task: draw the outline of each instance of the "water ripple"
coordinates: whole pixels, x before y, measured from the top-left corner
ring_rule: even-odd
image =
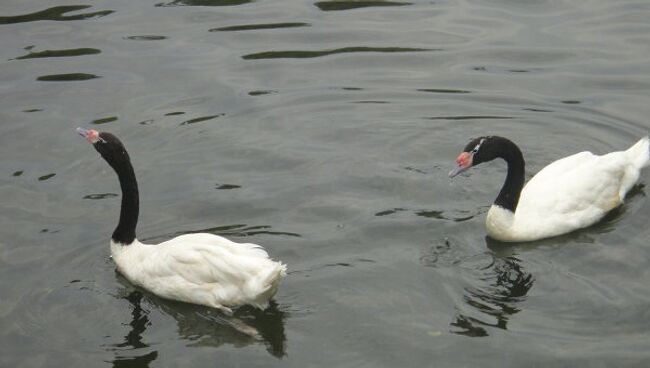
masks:
[[[472,92],[467,90],[451,89],[443,89],[437,88],[439,89],[417,89],[417,91],[422,92],[434,93],[451,94],[467,94]]]
[[[210,29],[209,32],[230,31],[241,31],[256,30],[269,29],[288,28],[305,27],[309,27],[311,24],[300,22],[289,22],[287,23],[278,23],[260,24],[256,24],[240,25],[223,27]]]
[[[313,51],[299,50],[277,51],[271,51],[249,54],[242,56],[243,59],[247,60],[268,59],[291,58],[311,58],[347,53],[403,53],[414,52],[435,51],[439,51],[442,49],[409,48],[399,47],[346,47],[328,50],[319,50]]]
[[[424,119],[433,120],[486,120],[507,119],[513,119],[516,117],[508,116],[502,116],[480,115],[462,115],[458,116],[445,116],[427,117]]]
[[[159,7],[163,7],[186,6],[233,6],[245,4],[253,2],[255,0],[176,0],[171,2],[165,3],[159,3],[154,6]]]
[[[57,174],[55,173],[52,173],[48,174],[38,177],[38,181],[45,181],[55,176]]]
[[[37,52],[31,52],[26,55],[20,56],[15,58],[15,60],[38,58],[66,57],[72,57],[77,56],[98,54],[101,53],[101,50],[93,48],[78,48],[76,49],[50,50],[45,50]]]
[[[323,1],[313,4],[323,11],[338,11],[347,10],[370,7],[386,7],[405,6],[412,5],[412,3],[406,2],[384,1]]]
[[[375,213],[375,216],[380,217],[392,215],[402,212],[407,212],[415,214],[416,216],[441,220],[457,222],[462,222],[470,220],[478,216],[487,211],[486,207],[481,207],[475,213],[471,213],[468,211],[455,210],[456,214],[452,215],[447,213],[451,211],[433,210],[416,210],[404,208],[396,208],[385,210]]]
[[[248,95],[253,96],[259,96],[277,93],[277,91],[271,90],[254,90],[256,91],[252,91],[248,92]]]
[[[180,125],[188,125],[206,121],[221,117],[225,115],[226,114],[221,113],[221,114],[212,115],[208,116],[200,117],[188,120],[181,123]]]
[[[452,243],[449,238],[445,238],[441,243],[437,243],[431,246],[430,248],[423,252],[419,259],[422,264],[427,267],[437,268],[442,267],[449,267],[458,264],[462,261],[463,255],[460,251],[458,246],[452,246]]]
[[[532,108],[523,108],[522,110],[534,112],[555,112],[552,110],[544,109]]]
[[[168,38],[166,36],[154,35],[137,35],[133,36],[128,36],[123,38],[127,40],[146,41],[150,41],[163,40]]]
[[[96,75],[92,74],[82,73],[68,73],[66,74],[62,74],[46,75],[37,77],[37,81],[80,81],[101,78],[101,76]]]
[[[102,118],[91,121],[91,124],[99,125],[108,123],[119,120],[117,119],[119,118],[115,116],[111,116],[111,117]]]
[[[119,195],[115,193],[98,193],[96,194],[90,194],[83,197],[83,199],[98,200],[109,198],[117,197]]]
[[[215,185],[215,189],[221,190],[225,190],[238,189],[242,187],[240,185],[230,184],[222,184],[216,183]]]
[[[362,104],[386,104],[390,103],[389,101],[375,100],[363,100],[359,101],[351,101],[351,103]]]
[[[14,16],[4,16],[0,17],[0,24],[8,24],[28,22],[47,20],[58,21],[68,21],[79,20],[102,17],[110,14],[115,11],[108,10],[65,16],[63,14],[70,12],[90,8],[92,5],[73,5],[71,6],[57,6],[33,13]]]

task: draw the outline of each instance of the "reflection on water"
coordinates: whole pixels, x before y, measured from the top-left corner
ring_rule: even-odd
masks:
[[[150,366],[148,365],[158,357],[158,353],[155,351],[152,352],[141,356],[139,356],[128,358],[117,358],[111,362],[114,368],[146,368]]]
[[[93,194],[86,195],[82,198],[84,199],[99,200],[109,198],[117,197],[119,195],[116,193],[95,193]]]
[[[97,54],[101,53],[100,49],[90,48],[77,48],[75,49],[51,50],[45,50],[37,52],[31,52],[26,55],[20,56],[15,58],[15,60],[38,58],[66,57],[70,57],[77,56]]]
[[[90,122],[92,124],[99,125],[108,123],[113,122],[118,120],[118,117],[114,116],[109,117],[96,119]]]
[[[39,177],[38,176],[38,181],[45,181],[52,178],[52,177],[56,176],[56,173],[48,173],[50,174],[43,175]]]
[[[231,6],[240,5],[253,2],[253,0],[176,0],[171,2],[165,3],[159,3],[154,6],[161,7],[184,6]]]
[[[247,93],[251,96],[259,96],[271,94],[277,93],[277,91],[271,90],[254,90],[256,91],[251,91]]]
[[[513,119],[516,117],[510,116],[501,116],[479,115],[460,115],[458,116],[442,116],[428,117],[425,119],[432,120],[498,120]]]
[[[311,24],[300,22],[288,22],[286,23],[257,24],[252,24],[232,26],[223,27],[211,29],[210,28],[209,32],[225,31],[241,31],[256,30],[271,29],[286,28],[307,27]]]
[[[192,342],[187,346],[203,346],[216,347],[226,344],[241,347],[256,343],[264,343],[268,352],[275,357],[280,358],[286,355],[286,337],[284,327],[284,321],[289,316],[287,312],[281,311],[275,302],[271,301],[268,308],[262,311],[252,307],[245,306],[237,309],[232,317],[225,316],[221,312],[205,307],[160,300],[153,303],[177,321],[179,337]]]
[[[453,89],[446,89],[438,88],[434,89],[432,88],[428,88],[426,89],[417,89],[417,91],[422,92],[433,93],[454,94],[466,94],[471,93],[473,92],[467,90]]]
[[[420,261],[424,266],[436,268],[450,268],[459,273],[458,278],[463,280],[462,296],[456,304],[456,315],[450,324],[452,333],[474,337],[489,336],[488,327],[497,328],[507,330],[507,323],[512,316],[520,312],[522,303],[525,299],[535,280],[531,273],[526,272],[520,259],[516,257],[510,246],[507,252],[499,249],[500,245],[505,243],[496,242],[486,237],[486,242],[491,251],[485,251],[477,254],[469,255],[463,251],[462,246],[453,238],[446,238],[442,241],[434,244],[421,255]]]
[[[149,311],[143,309],[141,303],[143,296],[139,291],[131,291],[124,299],[130,302],[133,309],[131,313],[131,321],[127,324],[130,326],[130,330],[124,338],[123,342],[112,345],[110,350],[116,351],[116,356],[112,363],[114,367],[148,367],[150,362],[156,359],[158,354],[157,351],[148,351],[143,354],[128,356],[123,355],[122,353],[129,350],[138,351],[149,347],[149,345],[143,342],[142,335],[150,324],[148,316]]]
[[[146,306],[151,306],[175,320],[179,337],[190,342],[186,346],[195,347],[218,347],[225,344],[242,347],[252,344],[263,343],[270,355],[280,358],[286,355],[286,336],[284,330],[284,320],[288,317],[288,313],[280,310],[275,302],[271,301],[268,308],[263,311],[247,306],[237,308],[232,316],[227,316],[212,308],[162,299],[145,291],[135,290],[121,275],[117,274],[118,282],[124,286],[120,293],[132,305],[131,320],[128,324],[130,329],[121,342],[110,346],[107,350],[116,352],[113,367],[148,367],[150,362],[157,358],[158,352],[151,349],[151,343],[147,343],[143,337],[147,329],[153,327],[149,317],[151,310]]]
[[[416,210],[404,208],[396,208],[385,210],[375,213],[375,216],[381,217],[385,216],[394,215],[401,212],[412,213],[420,217],[431,218],[439,220],[458,222],[462,222],[470,220],[478,216],[487,211],[488,207],[483,206],[478,208],[475,213],[465,210],[455,210],[451,211],[435,210],[428,210],[424,209],[420,210]]]
[[[463,298],[466,305],[458,306],[458,313],[454,321],[450,324],[452,333],[475,337],[486,336],[490,335],[485,327],[492,327],[506,330],[508,321],[512,316],[521,311],[521,304],[525,299],[535,280],[532,275],[524,270],[519,259],[514,256],[502,258],[490,254],[490,261],[485,265],[485,259],[480,259],[478,263],[471,262],[467,265],[460,265],[473,276],[469,286],[465,287]]]
[[[65,73],[67,74],[62,74],[48,75],[40,76],[36,79],[39,81],[80,81],[98,78],[102,78],[100,76],[92,74],[84,73]]]
[[[240,185],[232,184],[226,184],[216,183],[215,185],[215,189],[222,190],[227,190],[238,189],[242,187]]]
[[[408,2],[380,1],[343,1],[337,0],[335,1],[326,1],[316,2],[315,5],[320,9],[324,11],[336,11],[370,7],[378,7],[401,6],[412,5]]]
[[[138,35],[134,36],[128,36],[123,38],[127,40],[146,41],[150,41],[163,40],[168,38],[166,36],[154,35]]]
[[[409,48],[401,47],[365,47],[360,46],[356,47],[345,47],[336,49],[311,51],[301,50],[277,51],[271,51],[248,54],[241,57],[246,60],[267,59],[292,58],[312,58],[326,56],[335,54],[352,53],[401,53],[412,52],[435,51],[440,51],[440,49]]]
[[[84,13],[75,15],[64,15],[65,13],[90,8],[92,5],[73,5],[71,6],[57,6],[33,13],[14,16],[4,16],[0,17],[0,24],[7,24],[28,22],[48,20],[55,21],[68,21],[81,20],[90,18],[101,17],[111,14],[113,10],[107,10],[88,13]]]
[[[221,113],[219,114],[213,115],[200,117],[184,121],[179,125],[188,125],[206,121],[221,117],[225,115],[226,114]]]

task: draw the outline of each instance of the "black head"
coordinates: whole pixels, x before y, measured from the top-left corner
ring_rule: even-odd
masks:
[[[116,170],[121,167],[130,162],[129,156],[123,144],[117,137],[110,133],[104,132],[100,132],[91,129],[89,130],[81,128],[77,128],[77,132],[93,145],[93,146],[108,163]]]
[[[473,166],[499,158],[504,159],[508,165],[508,173],[503,186],[494,204],[513,212],[515,211],[525,179],[524,173],[525,169],[525,163],[520,149],[512,142],[506,138],[495,136],[485,136],[471,140],[459,155],[456,160],[457,166],[449,173],[449,177],[453,177]]]
[[[450,177],[453,177],[476,165],[493,160],[499,157],[505,158],[504,156],[505,150],[515,145],[511,141],[505,138],[497,136],[484,136],[482,137],[474,138],[468,143],[456,159],[457,167],[452,170],[449,174]]]

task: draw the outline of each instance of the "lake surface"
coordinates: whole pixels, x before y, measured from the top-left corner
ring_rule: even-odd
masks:
[[[179,0],[52,2],[4,0],[0,16],[0,367],[611,367],[650,366],[650,208],[644,184],[650,182],[650,172],[645,172],[623,206],[593,227],[561,237],[525,244],[502,244],[485,237],[484,216],[505,178],[505,165],[498,161],[477,167],[468,175],[451,180],[446,176],[459,152],[472,137],[493,134],[509,137],[523,148],[529,177],[553,160],[585,149],[600,153],[626,148],[648,133],[650,110],[650,3],[645,1],[493,0],[443,1],[313,1]],[[263,312],[241,307],[232,319],[206,308],[163,300],[132,286],[116,273],[107,246],[119,212],[120,190],[115,173],[74,130],[78,126],[109,131],[120,137],[130,152],[140,185],[141,207],[138,237],[155,243],[183,233],[205,231],[264,245],[272,256],[288,264],[290,272],[270,309]]]

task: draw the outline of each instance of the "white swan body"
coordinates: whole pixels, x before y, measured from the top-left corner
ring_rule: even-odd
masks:
[[[182,235],[159,244],[145,244],[136,240],[127,246],[111,241],[111,253],[119,271],[131,282],[152,292],[160,297],[217,308],[229,313],[229,307],[247,304],[262,309],[266,308],[269,300],[276,292],[280,281],[286,274],[286,266],[270,259],[266,251],[259,245],[248,243],[236,243],[216,235],[204,233]]]
[[[582,152],[558,160],[548,165],[535,175],[521,190],[514,212],[496,203],[491,206],[486,219],[486,228],[489,236],[497,240],[509,242],[520,241],[531,241],[563,234],[592,225],[604,217],[607,212],[622,204],[626,194],[640,177],[640,170],[650,164],[650,146],[648,137],[644,137],[628,150],[609,153],[601,156],[588,152]]]
[[[286,274],[286,265],[270,259],[266,251],[259,245],[248,243],[236,243],[214,234],[200,233],[182,235],[159,244],[145,244],[138,241],[135,233],[139,211],[139,196],[136,178],[128,153],[119,139],[110,133],[78,128],[78,132],[88,140],[114,170],[118,176],[122,192],[122,200],[119,222],[111,238],[111,253],[119,271],[131,282],[152,292],[160,297],[218,308],[230,314],[230,308],[246,304],[264,309],[276,292],[280,281]]]

